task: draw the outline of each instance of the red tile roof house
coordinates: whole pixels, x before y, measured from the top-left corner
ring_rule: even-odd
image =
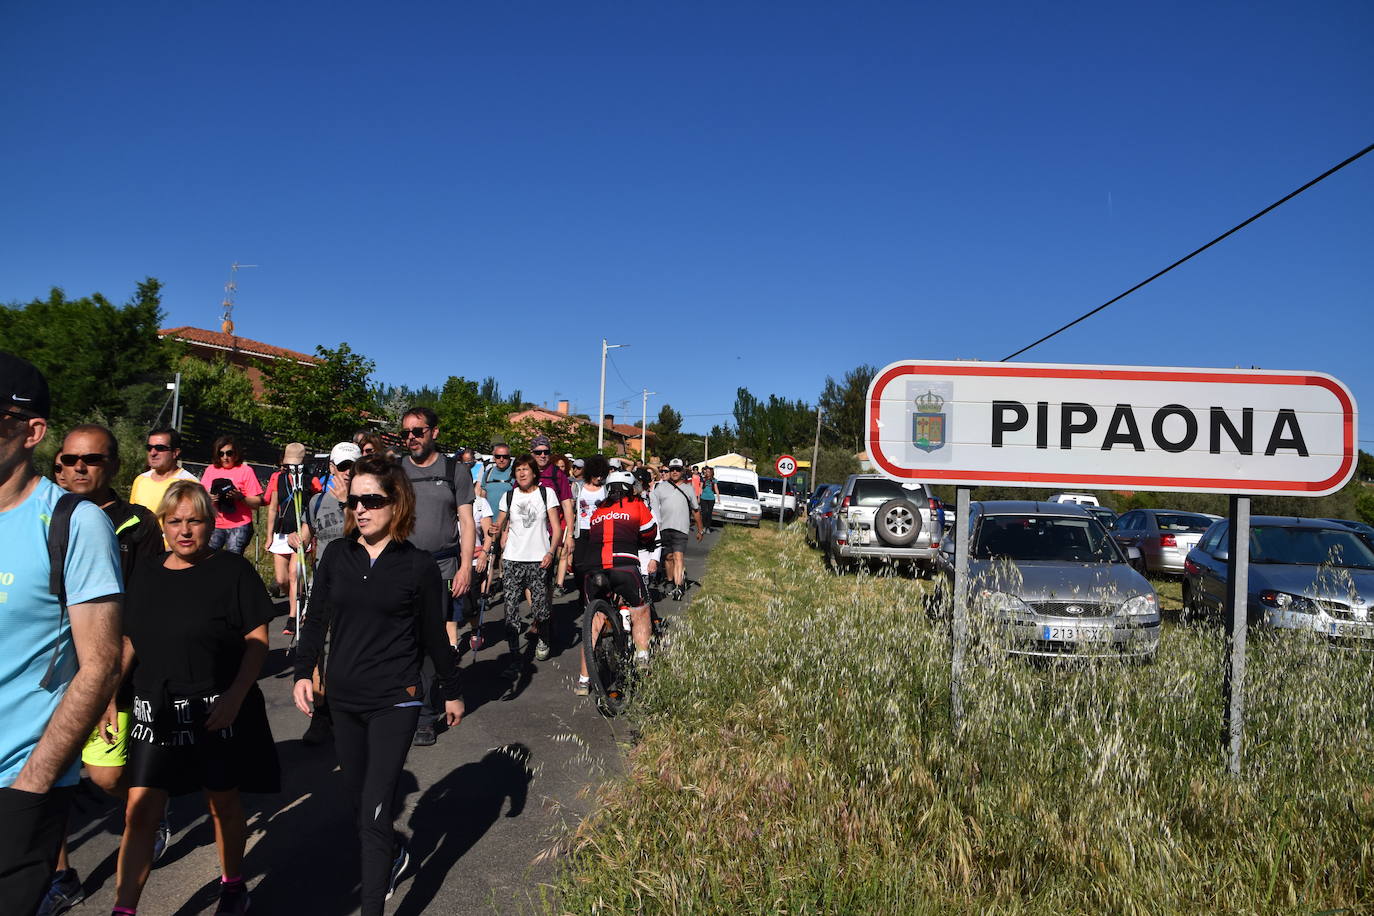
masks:
[[[613,414],[605,414],[603,420],[606,430],[605,438],[615,449],[617,455],[638,456],[642,448],[639,426],[615,423]],[[545,421],[564,421],[571,419],[577,422],[592,425],[592,420],[570,414],[570,402],[566,400],[559,400],[556,411],[541,407],[531,408],[509,415],[508,420],[512,424],[528,420],[536,422]],[[649,437],[652,443],[653,432],[649,432]]]
[[[253,385],[255,394],[260,396],[263,391],[261,372],[252,362],[262,360],[292,360],[303,365],[312,366],[318,364],[318,358],[285,348],[220,331],[215,331],[187,326],[161,329],[158,336],[163,339],[170,338],[186,344],[189,354],[209,362],[222,356],[231,364],[241,368],[248,376]]]

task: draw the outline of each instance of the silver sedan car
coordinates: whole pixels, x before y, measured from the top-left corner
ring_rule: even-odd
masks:
[[[1009,653],[1047,657],[1067,653],[1085,656],[1154,658],[1160,639],[1159,601],[1151,584],[1130,565],[1131,555],[1111,538],[1100,522],[1083,508],[1074,504],[1012,501],[989,501],[970,504],[971,551],[969,561],[971,623],[974,629],[1004,636]],[[954,544],[942,545],[934,608],[946,614],[953,591]]]
[[[1141,557],[1137,566],[1143,573],[1182,576],[1187,555],[1217,517],[1199,513],[1159,509],[1134,509],[1123,514],[1111,528],[1112,536],[1124,547],[1134,547],[1140,551]]]

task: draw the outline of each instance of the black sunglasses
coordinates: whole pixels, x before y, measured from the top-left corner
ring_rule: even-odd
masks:
[[[350,472],[355,462],[351,460],[346,460],[335,465],[338,472]]]
[[[507,460],[511,458],[511,454],[495,454],[493,456],[494,460]]]
[[[389,505],[393,502],[392,498],[383,494],[351,494],[345,499],[348,509],[355,509],[360,505],[367,510],[376,510]]]
[[[417,426],[409,428],[403,428],[403,435],[407,438],[422,438],[426,431],[436,428],[429,426]]]
[[[71,467],[80,462],[90,465],[98,465],[103,464],[107,459],[107,455],[100,453],[92,453],[80,455],[65,453],[58,456],[58,460],[66,467]]]
[[[532,454],[537,456],[540,455],[547,455],[552,452],[548,449],[538,449],[532,451]]]
[[[236,451],[233,449],[223,449],[218,452],[218,457],[232,457],[236,455]]]
[[[158,444],[150,443],[146,446],[148,451],[165,452],[172,450],[171,445],[156,443]]]

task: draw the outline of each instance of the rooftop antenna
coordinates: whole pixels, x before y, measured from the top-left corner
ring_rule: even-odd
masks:
[[[222,303],[223,311],[221,328],[222,332],[228,335],[233,335],[234,329],[232,314],[237,286],[236,281],[236,272],[242,268],[255,268],[259,265],[247,264],[241,264],[237,261],[232,264],[228,280],[225,285],[225,297]]]

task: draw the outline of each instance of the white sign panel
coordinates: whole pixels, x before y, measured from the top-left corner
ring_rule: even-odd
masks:
[[[1347,387],[1329,375],[1314,372],[924,361],[904,361],[887,366],[874,377],[868,396],[867,445],[872,465],[889,477],[930,483],[1318,496],[1337,491],[1353,474],[1357,453],[1356,405]]]

